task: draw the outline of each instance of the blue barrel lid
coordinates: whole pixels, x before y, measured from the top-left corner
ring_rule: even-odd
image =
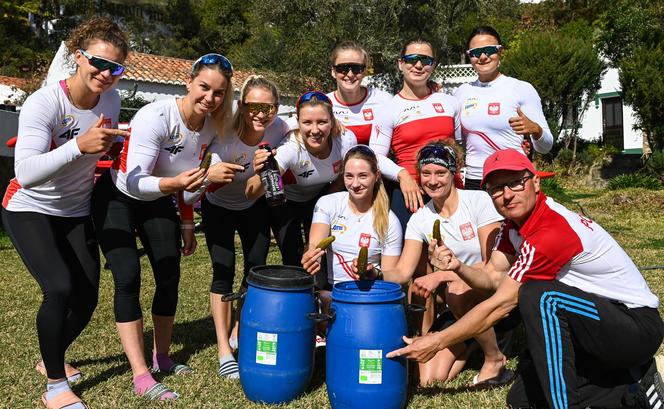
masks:
[[[296,290],[312,288],[314,284],[314,277],[301,267],[280,265],[265,265],[252,267],[249,272],[247,279],[248,284],[260,287],[290,290]]]
[[[351,303],[380,303],[397,301],[402,299],[405,295],[399,284],[380,280],[362,280],[360,281],[346,281],[337,283],[333,286],[332,299],[336,301]]]

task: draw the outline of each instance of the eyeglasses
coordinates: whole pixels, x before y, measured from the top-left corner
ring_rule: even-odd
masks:
[[[343,63],[341,64],[337,64],[333,66],[336,73],[343,74],[348,74],[351,70],[355,74],[360,74],[365,72],[366,68],[366,64],[348,63]]]
[[[489,57],[497,53],[502,49],[502,45],[488,45],[490,46],[479,47],[470,49],[466,51],[466,54],[470,56],[471,58],[475,58],[479,59],[483,53],[488,57]]]
[[[219,65],[224,73],[228,74],[229,76],[233,76],[233,67],[230,61],[223,55],[214,53],[210,53],[202,56],[197,59],[192,66],[192,73],[194,72],[199,64],[206,65]]]
[[[344,157],[344,161],[348,160],[349,156],[357,152],[364,154],[371,157],[375,158],[376,156],[375,152],[368,146],[363,144],[359,144],[350,148],[346,153]]]
[[[417,153],[417,162],[420,168],[425,165],[430,164],[434,164],[442,166],[448,169],[452,173],[456,173],[456,155],[452,147],[437,145],[426,145]]]
[[[308,102],[315,98],[317,101],[321,101],[332,105],[332,103],[329,97],[323,93],[319,91],[308,91],[299,97],[296,103],[296,109],[299,109],[300,104]]]
[[[118,63],[99,56],[92,55],[82,49],[79,49],[82,55],[88,60],[91,65],[100,71],[110,70],[111,75],[116,76],[120,76],[125,72],[126,68],[124,65]]]
[[[525,190],[525,184],[527,180],[531,179],[535,176],[531,174],[523,177],[503,184],[491,186],[487,186],[486,190],[490,195],[494,199],[499,197],[503,195],[505,187],[509,188],[512,192],[519,192]]]
[[[401,56],[401,60],[407,64],[416,65],[418,61],[424,66],[430,66],[435,64],[435,59],[430,56],[419,54],[409,54]]]
[[[255,116],[261,113],[267,116],[274,114],[277,110],[278,104],[274,103],[268,103],[248,102],[243,104],[249,114]]]

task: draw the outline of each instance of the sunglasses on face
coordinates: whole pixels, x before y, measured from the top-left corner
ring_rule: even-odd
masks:
[[[274,114],[277,110],[278,105],[275,103],[268,103],[248,102],[243,104],[249,114],[255,116],[261,113],[267,116]]]
[[[82,49],[79,49],[82,55],[88,60],[90,64],[98,70],[102,72],[108,70],[110,70],[111,75],[116,76],[120,76],[125,72],[126,68],[125,66],[116,62],[106,59],[102,57],[92,55]]]
[[[319,91],[310,91],[301,95],[298,99],[296,103],[296,109],[299,109],[300,104],[308,102],[314,99],[327,103],[332,106],[331,100],[323,93]]]
[[[409,55],[404,55],[400,58],[405,64],[416,65],[418,61],[424,66],[430,66],[435,64],[435,59],[430,56],[419,54],[407,54]]]
[[[233,67],[230,61],[223,55],[214,53],[210,53],[202,56],[197,59],[192,66],[192,72],[194,72],[198,65],[219,65],[222,69],[222,71],[230,76],[234,75],[233,74]]]
[[[531,174],[521,178],[502,184],[490,186],[487,186],[486,190],[490,195],[494,199],[499,197],[503,195],[505,187],[509,188],[512,192],[519,192],[525,190],[525,185],[527,180],[531,179],[535,176]]]
[[[483,53],[488,57],[489,57],[499,52],[502,47],[501,45],[488,45],[490,46],[479,47],[470,49],[465,52],[472,58],[476,58],[479,59]]]
[[[333,66],[336,73],[343,74],[348,74],[351,70],[355,74],[360,74],[365,72],[366,68],[366,64],[350,63],[343,63],[341,64],[337,64]]]
[[[417,159],[420,168],[431,163],[445,167],[452,173],[456,172],[456,155],[451,147],[436,145],[427,145],[418,152]]]

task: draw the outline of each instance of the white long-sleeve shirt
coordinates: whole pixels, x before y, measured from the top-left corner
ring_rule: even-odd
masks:
[[[84,154],[80,152],[76,139],[97,123],[102,113],[105,119],[102,126],[116,129],[120,110],[120,96],[115,90],[110,90],[100,95],[97,105],[90,110],[81,110],[72,105],[67,96],[64,81],[39,89],[28,98],[22,108],[19,118],[18,136],[15,148],[15,178],[11,180],[3,200],[3,207],[11,211],[30,211],[64,217],[80,217],[90,214],[90,200],[97,161],[103,154]]]

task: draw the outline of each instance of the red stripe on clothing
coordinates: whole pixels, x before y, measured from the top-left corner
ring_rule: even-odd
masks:
[[[372,130],[372,125],[370,122],[369,124],[359,125],[346,125],[345,127],[351,130],[355,135],[357,139],[357,144],[364,144],[368,146]]]
[[[397,160],[397,164],[403,167],[416,179],[418,178],[416,167],[416,160],[417,152],[425,145],[429,142],[441,139],[454,138],[455,134],[455,129],[454,118],[450,116],[433,116],[404,123],[399,125],[394,128],[392,139],[392,146]]]
[[[474,134],[479,136],[492,148],[497,151],[502,149],[498,146],[498,145],[489,138],[489,136],[482,132],[478,131],[476,131],[466,130],[466,133],[470,134]]]
[[[16,178],[13,178],[10,182],[6,190],[5,194],[3,198],[2,205],[6,210],[7,207],[9,202],[15,193],[22,188],[20,184],[18,182]]]
[[[348,262],[346,262],[343,256],[339,253],[333,252],[334,255],[337,256],[339,262],[342,268],[350,278],[354,280],[355,278],[351,275],[352,273],[352,268],[348,266]]]

